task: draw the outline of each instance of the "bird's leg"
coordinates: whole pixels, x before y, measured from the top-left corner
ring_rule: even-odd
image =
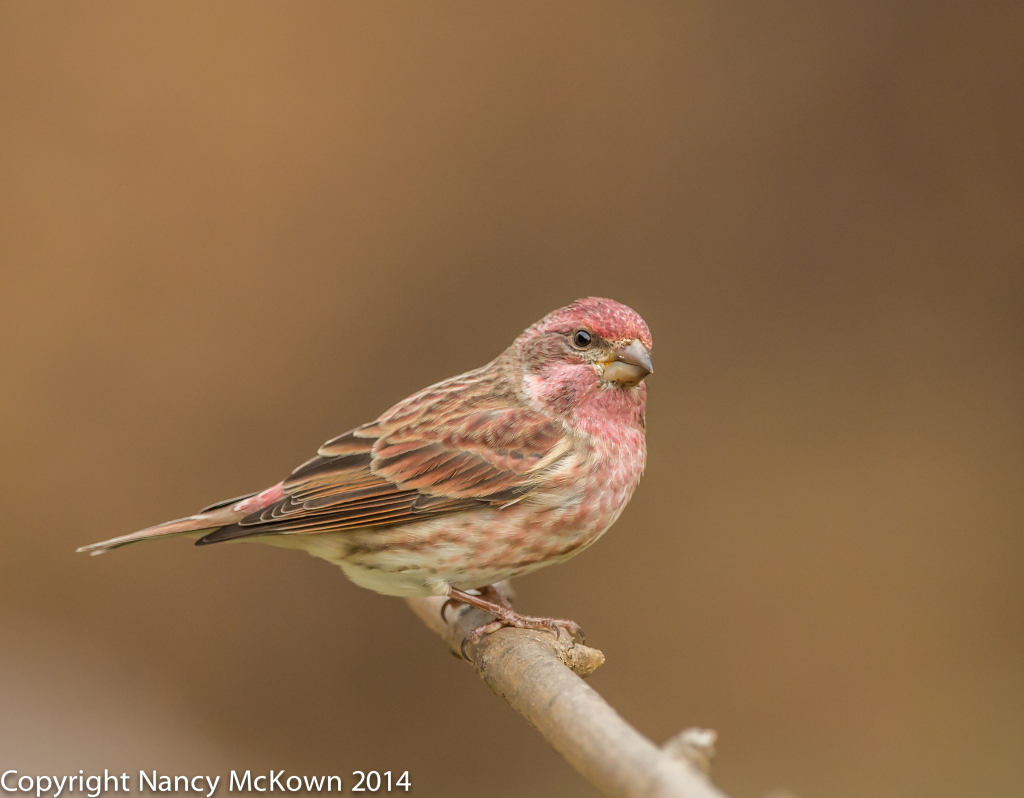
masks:
[[[492,601],[482,595],[478,596],[452,587],[449,599],[484,611],[495,616],[495,620],[475,629],[463,640],[461,648],[464,658],[469,659],[466,650],[468,645],[476,644],[485,636],[505,626],[529,629],[542,629],[552,631],[557,635],[562,628],[571,635],[579,635],[581,642],[585,641],[585,637],[580,626],[572,620],[530,616],[519,614],[506,605],[507,601],[498,594],[499,601]],[[491,586],[486,589],[488,597],[497,591]]]
[[[512,597],[514,593],[505,582],[503,585],[489,585],[475,590],[471,595],[477,595],[481,598],[492,603],[499,604],[507,609],[512,610]],[[446,613],[449,608],[459,610],[467,605],[451,596],[442,604],[440,612],[443,620],[447,621]]]
[[[512,601],[510,597],[496,586],[492,584],[478,590],[480,598],[498,604],[510,610],[512,609]]]

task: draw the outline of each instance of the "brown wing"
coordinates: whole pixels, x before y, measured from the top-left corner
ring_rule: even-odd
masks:
[[[282,485],[284,497],[204,537],[200,543],[211,543],[246,536],[273,533],[313,533],[398,524],[473,508],[507,504],[527,495],[547,468],[567,454],[572,443],[562,423],[518,404],[513,394],[495,390],[485,369],[438,384],[407,399],[371,423],[324,443],[316,457],[301,466]]]

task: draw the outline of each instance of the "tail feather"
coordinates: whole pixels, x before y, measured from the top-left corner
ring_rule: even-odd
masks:
[[[250,513],[264,508],[281,499],[283,495],[283,483],[278,483],[270,488],[259,492],[216,503],[191,516],[164,523],[132,533],[78,548],[77,551],[97,555],[122,546],[141,541],[182,534],[198,537],[233,524]]]
[[[219,528],[232,521],[223,517],[223,512],[203,513],[167,522],[132,533],[78,548],[78,552],[88,553],[95,556],[116,548],[136,542],[185,533],[206,532]]]

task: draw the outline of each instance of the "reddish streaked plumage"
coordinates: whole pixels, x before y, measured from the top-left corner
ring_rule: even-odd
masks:
[[[529,328],[490,364],[423,389],[375,419],[325,443],[314,457],[281,482],[259,493],[214,505],[198,514],[80,549],[94,554],[140,540],[182,534],[198,537],[197,545],[245,539],[300,549],[339,565],[354,582],[385,594],[411,596],[480,588],[567,559],[595,541],[619,516],[640,480],[645,462],[644,412],[652,342],[648,327],[635,311],[610,299],[587,298],[552,313]]]

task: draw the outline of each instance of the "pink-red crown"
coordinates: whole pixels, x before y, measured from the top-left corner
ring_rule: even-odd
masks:
[[[647,325],[641,316],[629,307],[610,299],[594,297],[588,297],[576,301],[549,314],[530,329],[536,332],[562,332],[568,334],[578,329],[584,328],[610,341],[623,341],[638,339],[650,350],[653,344],[651,334]]]

